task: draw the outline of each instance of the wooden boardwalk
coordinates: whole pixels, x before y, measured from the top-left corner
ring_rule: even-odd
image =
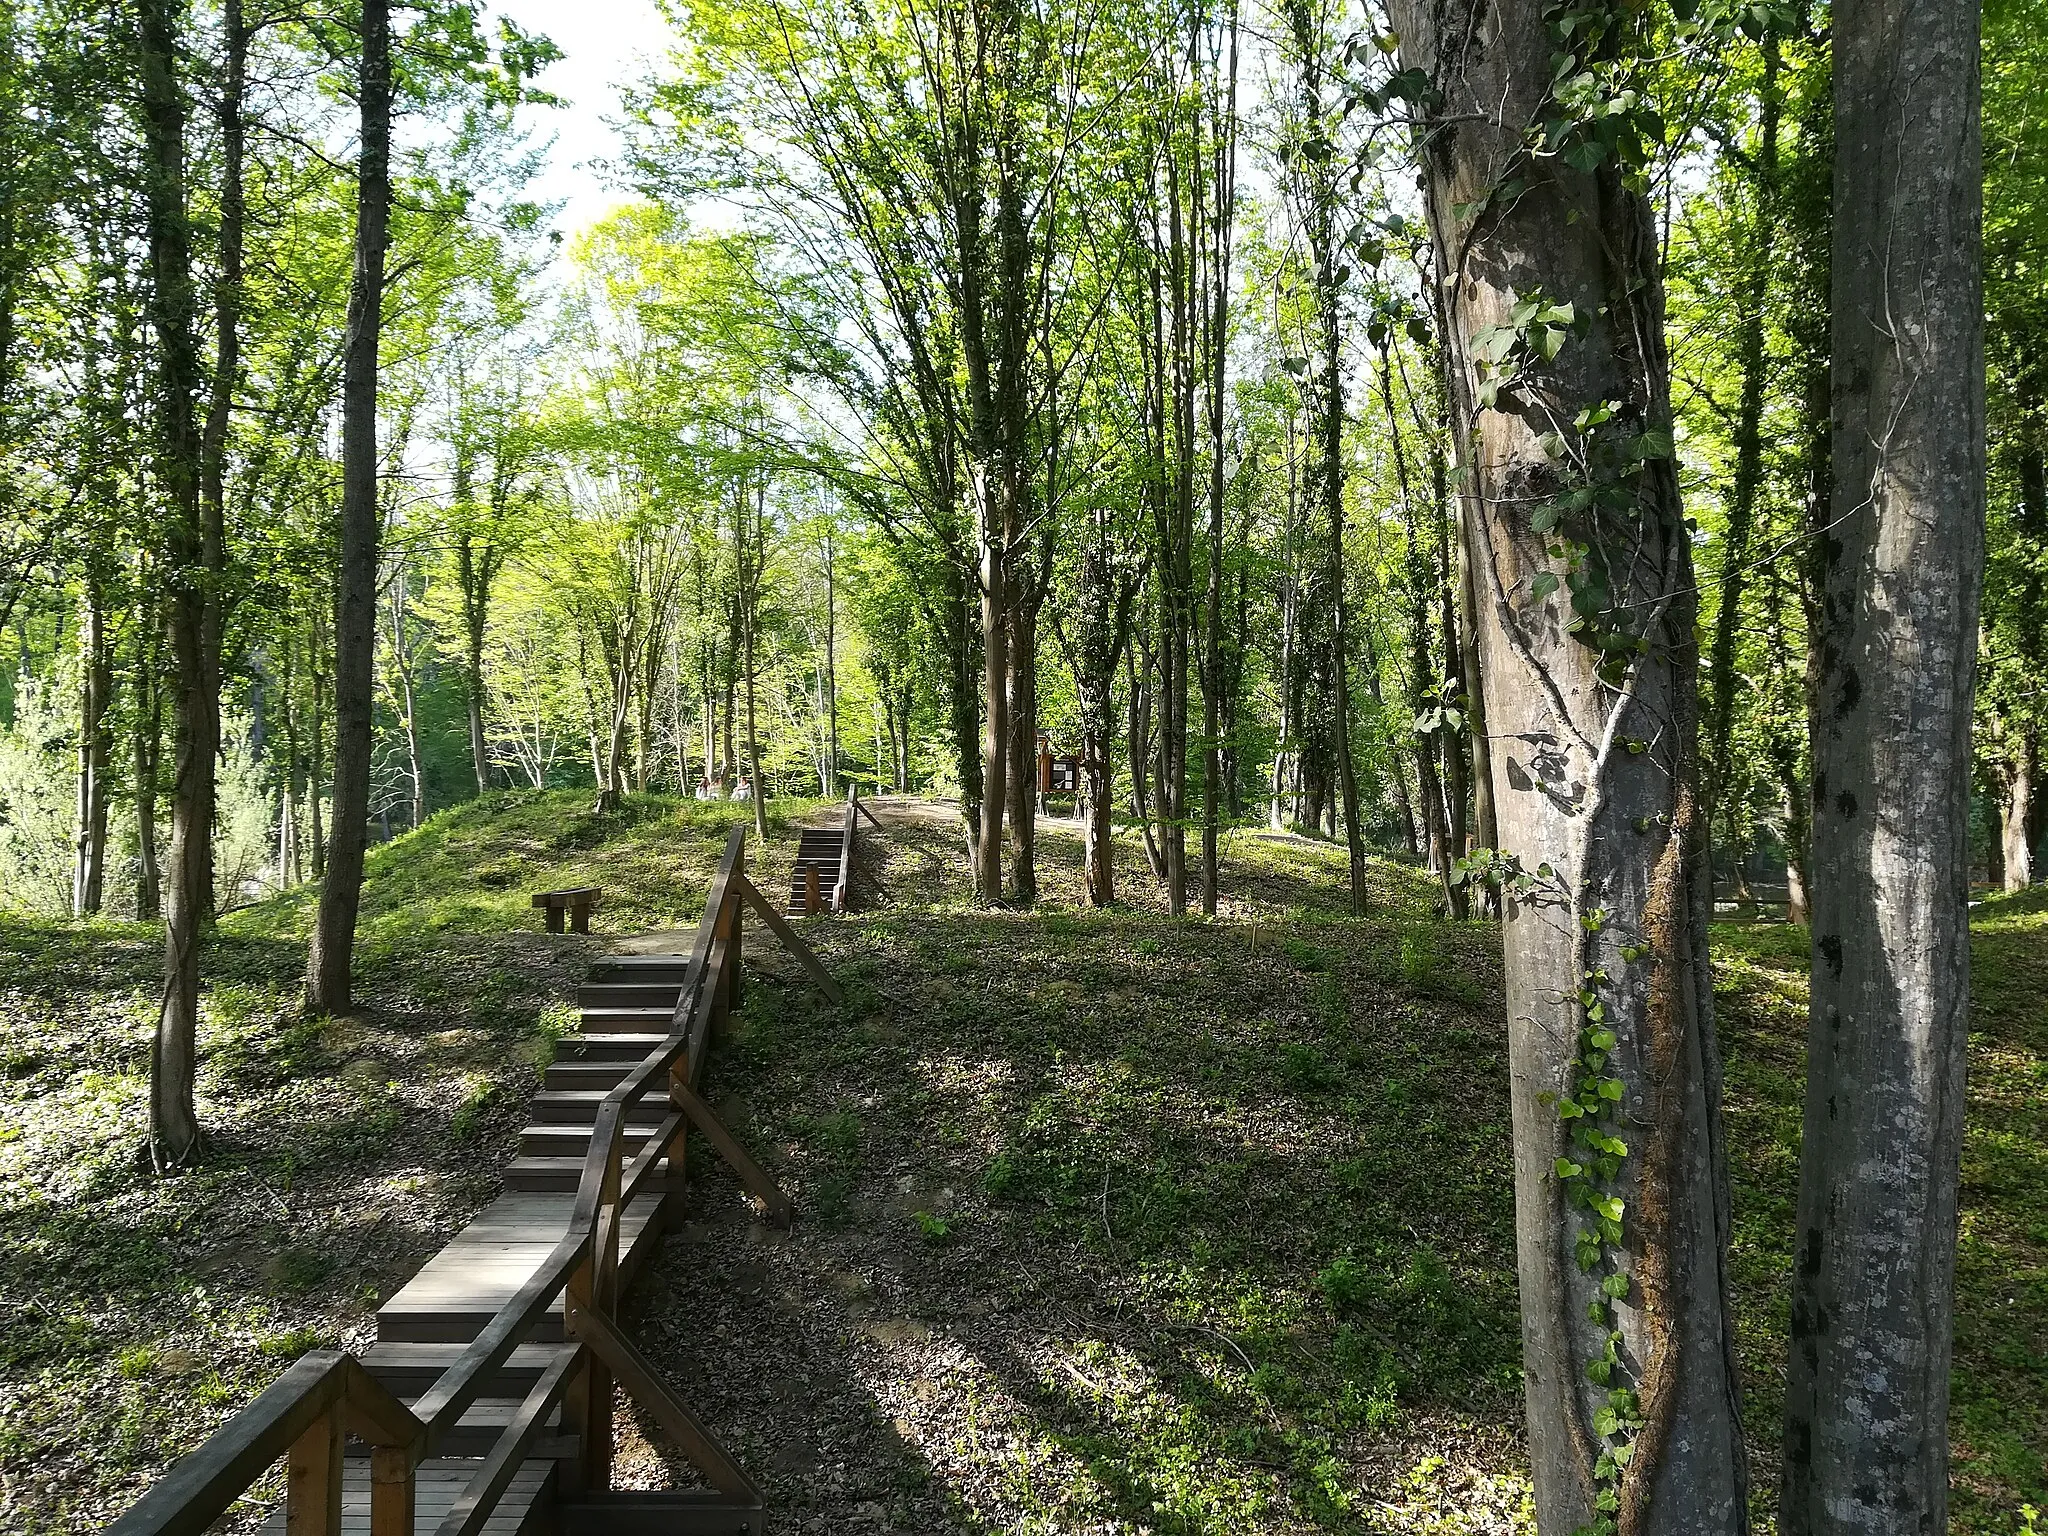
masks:
[[[687,966],[684,954],[621,955],[599,961],[578,994],[582,1030],[564,1039],[530,1108],[518,1155],[506,1170],[504,1191],[377,1311],[377,1341],[361,1358],[366,1369],[409,1406],[418,1400],[539,1269],[566,1235],[597,1112],[604,1096],[667,1037]],[[569,1345],[559,1298],[459,1421],[436,1457],[420,1465],[415,1500],[415,1531],[431,1533],[448,1513],[541,1375]],[[523,1536],[554,1529],[554,1496],[579,1448],[557,1409],[484,1527],[489,1536]],[[651,1190],[628,1205],[620,1229],[620,1279],[625,1285],[660,1246],[664,1194]],[[366,1449],[352,1446],[344,1465],[343,1530],[369,1536],[370,1464]],[[636,1107],[639,1124],[628,1132],[629,1149],[645,1143],[666,1106],[651,1099]],[[281,1507],[265,1529],[284,1532]]]

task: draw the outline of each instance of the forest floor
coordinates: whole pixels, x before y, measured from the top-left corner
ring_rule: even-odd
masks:
[[[792,1233],[760,1228],[713,1157],[698,1149],[696,1211],[634,1293],[638,1332],[678,1389],[766,1488],[776,1531],[1527,1531],[1498,943],[1490,927],[1434,921],[1429,882],[1398,861],[1374,863],[1375,918],[1345,918],[1342,849],[1251,831],[1227,836],[1219,921],[1167,918],[1134,838],[1119,839],[1122,909],[1084,909],[1072,825],[1041,822],[1042,899],[1028,914],[972,906],[950,812],[897,802],[867,872],[870,910],[805,925],[849,996],[826,1009],[770,942],[748,945],[761,972],[712,1067],[711,1091],[799,1202]],[[536,934],[525,895],[547,884],[604,884],[608,934],[690,922],[734,808],[644,800],[602,823],[561,794],[453,811],[372,858],[359,1018],[312,1025],[294,1009],[310,896],[305,892],[227,917],[211,956],[202,1114],[213,1140],[200,1170],[158,1181],[137,1168],[159,952],[148,929],[0,920],[0,1529],[92,1528],[305,1347],[367,1339],[375,1305],[491,1195],[580,971],[604,942]],[[2048,1496],[2048,894],[1981,909],[1954,1386],[1956,1531],[2018,1533],[2020,1503]],[[1804,1030],[1804,935],[1778,924],[1715,928],[1737,1219],[1734,1272],[1759,1511],[1773,1483]],[[659,1482],[674,1470],[629,1428],[620,1469]]]

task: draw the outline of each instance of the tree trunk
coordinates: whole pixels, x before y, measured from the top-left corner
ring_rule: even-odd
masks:
[[[1164,878],[1165,865],[1159,842],[1155,837],[1150,798],[1149,782],[1153,737],[1151,718],[1152,686],[1152,658],[1148,648],[1133,646],[1128,663],[1130,671],[1127,743],[1130,769],[1132,814],[1139,820],[1150,870],[1155,878]]]
[[[1719,565],[1719,593],[1708,672],[1710,691],[1706,791],[1708,817],[1730,812],[1736,677],[1735,645],[1741,628],[1741,602],[1747,583],[1751,535],[1763,474],[1763,413],[1768,377],[1765,325],[1774,265],[1775,193],[1781,101],[1778,84],[1779,50],[1775,34],[1767,34],[1763,43],[1763,72],[1758,96],[1759,122],[1755,155],[1753,204],[1739,250],[1738,314],[1734,350],[1741,383],[1734,430],[1736,460]]]
[[[85,576],[81,639],[81,676],[73,898],[74,917],[96,915],[102,908],[112,750],[109,713],[113,683],[113,662],[105,624],[103,584],[96,570]]]
[[[825,794],[830,798],[838,795],[840,754],[836,662],[836,585],[835,552],[831,537],[828,533],[825,553],[826,605],[825,648],[825,708],[827,724],[827,771],[825,777]],[[877,761],[876,770],[879,777],[882,765]]]
[[[335,608],[333,827],[308,961],[307,1006],[314,1014],[345,1015],[351,1008],[352,952],[366,850],[371,766],[376,587],[380,532],[377,437],[378,362],[390,200],[390,137],[392,92],[390,0],[362,0],[359,90],[360,139],[355,257],[344,342],[342,420],[342,498]]]
[[[411,783],[410,826],[416,830],[425,818],[424,765],[417,717],[414,663],[406,627],[407,579],[403,563],[393,575],[389,619],[393,667],[398,679],[401,722],[407,748],[408,773]]]
[[[1039,795],[1037,767],[1037,622],[1044,589],[1036,579],[1027,577],[1014,580],[1009,697],[1009,834],[1011,861],[1010,896],[1017,905],[1030,906],[1038,896],[1035,860],[1035,821]]]
[[[190,226],[185,184],[185,104],[178,72],[177,10],[166,0],[139,0],[138,14],[145,134],[151,279],[150,317],[158,342],[158,480],[168,505],[170,567],[175,574],[167,620],[174,658],[174,770],[171,875],[167,897],[164,993],[152,1054],[150,1135],[152,1155],[159,1168],[189,1164],[200,1150],[195,1106],[200,942],[212,910],[211,844],[215,761],[218,745],[218,581],[222,546],[201,503],[201,441],[193,408],[201,387],[196,338]]]
[[[310,875],[315,880],[324,880],[327,848],[320,790],[328,760],[324,675],[320,668],[320,635],[317,617],[313,625],[312,645],[308,656],[312,696],[312,718],[310,724],[310,760],[307,784],[310,842]]]
[[[132,746],[138,853],[137,916],[140,921],[154,921],[161,915],[162,888],[158,857],[157,811],[162,727],[162,691],[156,675],[157,634],[155,612],[149,606],[137,620],[141,658],[137,668],[135,733]]]
[[[2019,746],[2017,754],[2006,775],[2001,809],[2004,873],[2003,889],[2009,893],[2027,889],[2033,882],[2031,830],[2034,779],[2037,766],[2038,739],[2030,730]]]
[[[1008,708],[1010,622],[1012,607],[1008,591],[1007,524],[986,501],[995,493],[986,483],[979,489],[982,551],[983,696],[982,789],[979,832],[974,842],[976,896],[986,904],[999,904],[1002,898],[1003,828],[1010,747]]]
[[[482,668],[492,562],[488,553],[479,565],[470,535],[465,531],[457,535],[458,577],[462,600],[465,650],[464,689],[468,733],[478,794],[484,794],[490,787],[489,761],[485,725],[485,684]]]
[[[1780,1521],[1784,1534],[1942,1531],[1947,1516],[1949,1384],[1969,999],[1968,887],[1972,702],[1984,536],[1984,388],[1978,6],[1965,0],[1883,0],[1834,16],[1833,505],[1819,553],[1821,589],[1814,723],[1813,970]]]
[[[1571,154],[1529,159],[1525,125],[1560,110],[1550,95],[1555,41],[1540,0],[1394,2],[1402,62],[1426,77],[1425,190],[1447,329],[1456,437],[1475,502],[1467,533],[1478,593],[1486,714],[1496,745],[1494,796],[1507,899],[1503,932],[1528,1430],[1539,1532],[1565,1536],[1584,1527],[1631,1536],[1714,1536],[1746,1528],[1746,1484],[1725,1276],[1729,1215],[1706,931],[1712,886],[1698,805],[1694,577],[1672,449],[1659,256],[1652,212],[1609,153],[1588,173],[1571,168]],[[1544,435],[1605,400],[1617,403],[1613,418]],[[1511,176],[1519,195],[1495,196]]]
[[[1492,850],[1497,847],[1498,834],[1493,797],[1493,768],[1476,623],[1476,600],[1473,584],[1473,565],[1466,552],[1470,547],[1464,531],[1479,513],[1477,507],[1461,496],[1458,521],[1459,537],[1457,545],[1460,619],[1464,640],[1461,657],[1468,737],[1471,746],[1474,831],[1478,849]],[[1489,884],[1480,889],[1478,900],[1484,917],[1500,916],[1499,892]]]

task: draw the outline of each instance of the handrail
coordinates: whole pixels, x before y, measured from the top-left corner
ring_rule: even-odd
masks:
[[[600,1446],[585,1432],[581,1451],[599,1489],[609,1481],[610,1372],[624,1362],[629,1386],[647,1387],[636,1354],[623,1355],[608,1315],[616,1304],[619,1244],[625,1208],[676,1149],[691,1122],[700,1124],[775,1216],[788,1216],[788,1202],[716,1120],[695,1090],[707,1035],[721,997],[737,996],[741,909],[752,904],[835,1001],[839,987],[744,875],[745,825],[731,830],[688,956],[668,1036],[607,1093],[599,1107],[565,1233],[544,1260],[410,1409],[346,1352],[309,1353],[164,1476],[110,1528],[114,1536],[199,1536],[282,1454],[292,1457],[287,1499],[290,1530],[339,1536],[342,1437],[353,1434],[373,1447],[373,1531],[411,1530],[415,1468],[441,1446],[489,1381],[560,1296],[584,1342],[547,1371],[443,1524],[450,1533],[477,1530],[532,1444],[544,1415],[564,1395],[605,1432]],[[627,1114],[660,1079],[672,1109],[629,1163],[622,1155]],[[691,1439],[705,1439],[683,1409],[665,1396],[656,1414]],[[751,1487],[719,1450],[719,1479],[751,1493]],[[847,844],[851,845],[858,789],[849,800]],[[842,853],[842,889],[850,876],[850,855]]]
[[[198,1536],[225,1512],[271,1464],[289,1452],[294,1463],[288,1499],[322,1498],[339,1508],[340,1444],[344,1428],[380,1449],[401,1453],[404,1469],[402,1492],[408,1511],[413,1497],[412,1478],[426,1433],[422,1422],[350,1354],[334,1350],[306,1353],[258,1397],[170,1470],[109,1527],[109,1536]]]

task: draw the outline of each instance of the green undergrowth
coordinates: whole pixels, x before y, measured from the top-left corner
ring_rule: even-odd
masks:
[[[644,1333],[790,1520],[843,1521],[856,1503],[900,1530],[1527,1533],[1509,1126],[1497,932],[1436,919],[1434,884],[1405,862],[1373,860],[1370,917],[1350,919],[1342,847],[1248,830],[1226,835],[1220,918],[1169,918],[1133,829],[1117,835],[1118,908],[1082,905],[1077,831],[1041,822],[1036,903],[1003,912],[975,907],[962,882],[960,824],[943,806],[896,812],[863,882],[870,909],[806,927],[850,996],[826,1009],[769,943],[748,943],[761,976],[713,1065],[713,1093],[799,1201],[802,1220],[746,1286],[694,1267]],[[576,984],[607,932],[691,926],[737,807],[641,797],[598,819],[582,795],[501,795],[449,813],[370,855],[356,1017],[308,1021],[296,1005],[312,898],[303,892],[228,915],[208,948],[200,1098],[208,1153],[197,1169],[160,1180],[139,1166],[162,939],[151,927],[0,921],[0,1530],[90,1530],[307,1348],[366,1341],[374,1308],[492,1194]],[[1979,909],[1954,1382],[1955,1531],[2010,1536],[2048,1485],[2048,891]],[[1805,1023],[1805,935],[1779,924],[1714,929],[1737,1228],[1732,1270],[1759,1517],[1774,1485]],[[876,1421],[873,1457],[823,1479],[778,1448],[829,1403]],[[545,935],[529,893],[571,883],[604,886],[598,939]],[[830,808],[789,803],[753,866],[771,889],[799,819]],[[744,1335],[802,1361],[800,1391],[720,1341]],[[818,1421],[816,1444],[855,1447],[844,1420]]]

